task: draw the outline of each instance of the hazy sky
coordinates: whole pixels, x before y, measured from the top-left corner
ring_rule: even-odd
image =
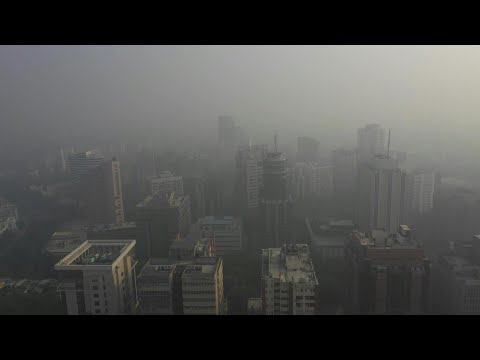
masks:
[[[377,122],[392,130],[392,145],[409,150],[438,149],[444,146],[456,149],[480,149],[476,144],[480,127],[480,46],[0,46],[0,141],[4,143],[41,143],[46,141],[66,145],[77,139],[146,138],[162,144],[197,143],[207,139],[216,140],[217,115],[230,114],[260,142],[279,129],[280,141],[292,142],[297,135],[315,136],[327,147],[354,143],[357,128],[367,123]]]

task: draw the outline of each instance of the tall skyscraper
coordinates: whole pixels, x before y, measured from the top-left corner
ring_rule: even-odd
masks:
[[[184,187],[184,191],[185,195],[189,196],[191,205],[191,212],[192,222],[196,222],[200,218],[206,216],[206,181],[205,177],[201,176],[193,176],[189,177],[183,178]]]
[[[77,153],[73,153],[68,156],[68,166],[74,183],[78,183],[80,181],[80,177],[87,174],[94,169],[100,165],[104,163],[104,158],[98,150],[89,150],[89,151]]]
[[[87,173],[81,174],[79,178],[80,196],[80,207],[85,217],[90,225],[101,224],[123,223],[125,220],[123,202],[121,174],[119,161],[115,159],[105,162],[103,162],[98,166],[92,169]]]
[[[302,196],[308,198],[312,196],[323,198],[329,198],[333,196],[334,186],[334,165],[320,165],[317,163],[297,163],[296,166],[300,179],[303,183],[299,186],[302,191]]]
[[[431,267],[430,262],[425,256],[423,246],[414,239],[408,226],[402,225],[394,235],[382,230],[373,230],[369,233],[353,232],[345,245],[346,267],[346,312],[350,314],[428,314],[431,310]]]
[[[185,237],[190,229],[191,225],[191,219],[190,200],[188,196],[177,196],[173,192],[169,197],[149,196],[137,205],[136,223],[137,225],[137,253],[139,259],[145,260],[152,257],[167,257],[170,245],[178,236]]]
[[[357,193],[357,198],[356,223],[361,231],[365,232],[375,229],[384,229],[389,233],[394,233],[400,225],[404,211],[405,187],[405,174],[398,168],[395,160],[384,156],[377,156],[369,162],[360,164]]]
[[[356,186],[357,174],[357,170],[356,151],[343,148],[340,148],[333,151],[332,158],[333,156],[334,172],[334,188],[335,196],[339,201],[351,203],[354,201],[354,194]]]
[[[357,145],[358,161],[361,163],[369,161],[377,155],[385,155],[385,133],[383,129],[380,125],[376,124],[369,124],[362,128],[358,129],[357,136]]]
[[[265,159],[267,151],[267,145],[254,145],[238,149],[236,157],[236,192],[240,205],[241,209],[244,214],[251,212],[259,208],[260,198],[260,192],[263,182],[263,160]]]
[[[312,138],[303,136],[305,137],[297,137],[297,162],[314,162],[314,163],[319,161],[319,142]]]
[[[135,240],[87,240],[55,265],[55,269],[58,273],[61,296],[68,315],[112,315],[135,314],[138,303],[137,298],[135,264]]]
[[[435,173],[432,171],[423,170],[419,170],[412,173],[411,175],[413,183],[412,205],[412,209],[417,213],[421,214],[430,211],[433,207],[433,197],[435,190]]]
[[[263,235],[264,247],[277,247],[289,242],[291,237],[292,208],[293,206],[292,200],[287,190],[286,171],[286,158],[284,154],[280,152],[269,152],[263,162],[263,186],[261,192],[261,205],[262,221],[264,230]]]
[[[261,276],[262,300],[264,314],[269,315],[316,315],[318,308],[317,293],[318,287],[318,282],[310,255],[308,245],[304,244],[285,244],[278,248],[262,249],[262,272]]]

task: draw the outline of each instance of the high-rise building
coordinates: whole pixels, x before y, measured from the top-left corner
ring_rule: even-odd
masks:
[[[351,203],[354,201],[354,194],[356,186],[357,174],[357,170],[356,151],[343,148],[340,148],[333,151],[334,177],[334,188],[335,196],[339,201]]]
[[[68,166],[74,183],[80,182],[80,178],[84,175],[88,175],[91,171],[99,166],[104,163],[104,158],[98,150],[89,150],[89,151],[77,153],[73,153],[68,156]]]
[[[104,162],[92,169],[87,173],[82,174],[79,179],[80,196],[79,199],[81,208],[85,217],[90,225],[101,224],[110,224],[114,223],[119,224],[125,221],[123,202],[121,174],[120,171],[120,162],[114,158],[110,161]]]
[[[222,258],[207,256],[196,256],[190,259],[150,259],[139,274],[137,281],[138,293],[141,313],[151,315],[226,315],[226,302],[224,298],[223,281],[223,262]]]
[[[262,249],[262,268],[261,281],[263,310],[266,315],[313,315],[317,313],[318,309],[317,293],[318,283],[309,250],[308,245],[304,244],[285,244],[279,248]]]
[[[236,179],[236,189],[240,204],[243,213],[249,213],[254,209],[258,209],[260,201],[260,192],[263,182],[263,160],[265,159],[267,151],[267,145],[254,145],[238,149],[236,157],[236,170],[237,174]]]
[[[221,147],[233,145],[235,141],[235,131],[236,125],[231,116],[218,116],[218,140]]]
[[[300,187],[302,190],[302,197],[309,197],[313,196],[323,198],[329,198],[333,196],[334,186],[334,165],[320,165],[317,163],[296,163],[297,172],[300,176],[302,183]]]
[[[413,183],[412,206],[412,210],[416,212],[421,214],[430,211],[433,207],[433,201],[435,189],[435,173],[432,171],[420,170],[422,171],[416,171],[411,174],[412,179]]]
[[[408,226],[401,225],[397,234],[390,234],[383,230],[373,230],[368,233],[352,232],[345,245],[346,267],[346,312],[353,314],[428,314],[431,310],[431,289],[430,262],[425,256],[423,246],[414,239]]]
[[[312,162],[314,163],[319,161],[319,142],[312,138],[303,136],[305,137],[297,137],[297,162]]]
[[[480,267],[472,263],[463,257],[451,255],[439,256],[437,262],[432,265],[434,282],[433,286],[434,292],[434,303],[435,313],[446,315],[480,315]]]
[[[398,168],[395,160],[387,157],[379,155],[368,162],[360,165],[357,192],[357,199],[356,222],[360,231],[366,232],[373,229],[384,229],[390,233],[394,233],[400,225],[404,211],[405,187],[405,174]]]
[[[202,176],[196,176],[192,177],[188,177],[183,179],[184,187],[184,191],[185,195],[189,196],[191,204],[191,212],[192,222],[196,221],[200,218],[205,216],[206,212],[206,179]]]
[[[138,302],[137,298],[135,266],[135,240],[87,240],[54,266],[58,273],[60,293],[68,315],[108,315],[135,314]]]
[[[376,124],[369,124],[362,128],[358,129],[357,134],[357,152],[359,164],[370,160],[377,155],[385,155],[385,133],[383,129],[380,125]]]
[[[277,247],[289,242],[291,235],[291,228],[293,204],[290,196],[287,190],[286,171],[286,158],[284,154],[279,152],[269,152],[263,162],[263,186],[261,192],[261,209],[263,228],[263,247]]]
[[[207,234],[211,232],[214,236],[216,252],[217,256],[221,256],[237,252],[242,250],[243,240],[243,228],[241,219],[229,216],[218,217],[208,216],[198,220],[197,224],[195,226],[195,230],[202,233]]]
[[[191,218],[190,201],[188,196],[177,196],[173,192],[169,197],[149,196],[137,205],[136,223],[137,227],[137,254],[139,259],[145,260],[152,257],[164,257],[168,256],[168,250],[172,241],[178,236],[185,237],[190,229],[191,225]]]
[[[164,196],[174,192],[179,196],[184,196],[184,188],[182,176],[175,176],[169,171],[163,171],[157,176],[152,177],[148,178],[150,186],[150,191],[151,195],[155,195]]]

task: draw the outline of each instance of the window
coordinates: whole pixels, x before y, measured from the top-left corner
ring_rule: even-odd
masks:
[[[93,296],[95,298],[99,298],[99,294],[98,293],[94,293]]]
[[[95,301],[94,304],[96,306],[100,306],[100,302],[99,301]]]
[[[100,309],[96,309],[95,312],[95,314],[100,314],[101,313]]]
[[[98,290],[98,285],[97,287],[96,285],[91,288],[94,290]]]

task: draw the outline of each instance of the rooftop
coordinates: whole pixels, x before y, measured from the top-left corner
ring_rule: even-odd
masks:
[[[89,231],[94,231],[92,232],[98,231],[119,230],[132,228],[136,228],[136,222],[123,222],[125,223],[116,224],[118,223],[110,224],[99,224],[88,228]]]
[[[146,198],[137,205],[137,208],[154,209],[167,209],[180,206],[180,204],[185,198],[185,196],[178,196],[174,193],[169,194],[171,195],[165,196],[155,195],[151,195]]]
[[[134,247],[136,242],[135,240],[88,240],[83,243],[74,250],[54,266],[58,270],[75,269],[78,265],[79,267],[90,266],[111,266],[124,254]]]
[[[282,246],[282,248],[271,248],[262,250],[262,259],[263,267],[262,271],[265,276],[278,279],[282,282],[301,283],[307,283],[313,285],[317,285],[318,283],[315,273],[309,250],[308,245],[304,244],[287,244]]]
[[[364,233],[357,231],[353,231],[351,235],[353,240],[364,246],[380,248],[421,248],[422,244],[414,239],[411,235],[411,229],[406,225],[401,225],[398,232],[395,234],[390,234],[382,229],[374,229],[368,233]]]

